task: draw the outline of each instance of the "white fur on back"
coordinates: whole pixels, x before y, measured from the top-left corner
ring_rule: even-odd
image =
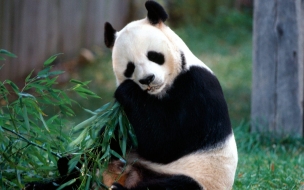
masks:
[[[186,69],[189,69],[192,65],[199,66],[205,68],[211,72],[212,73],[211,69],[207,66],[199,59],[195,56],[184,42],[178,35],[167,26],[163,23],[160,23],[160,29],[167,37],[174,46],[184,53],[184,54],[186,61]]]
[[[203,151],[199,151],[195,153],[185,156],[171,163],[163,165],[141,160],[137,160],[148,168],[159,173],[177,175],[179,174],[188,176],[192,178],[198,182],[202,186],[204,190],[228,190],[232,188],[234,182],[234,178],[237,166],[238,159],[236,143],[235,144],[234,134],[228,137],[226,141],[222,146],[217,148],[213,150]]]

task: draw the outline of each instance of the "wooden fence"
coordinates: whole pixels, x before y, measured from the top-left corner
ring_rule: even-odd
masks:
[[[81,48],[91,48],[95,45],[99,46],[103,46],[103,28],[105,21],[110,21],[118,30],[124,25],[128,16],[130,0],[37,0],[0,0],[0,49],[5,49],[12,52],[19,57],[16,59],[8,59],[0,64],[6,64],[0,71],[0,80],[11,79],[25,75],[35,68],[39,69],[45,59],[56,53],[64,53],[63,59],[66,60],[76,56]]]

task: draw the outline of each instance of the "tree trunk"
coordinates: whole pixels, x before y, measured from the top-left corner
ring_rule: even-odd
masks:
[[[252,106],[251,114],[252,120],[252,131],[259,132],[271,132],[281,136],[303,136],[303,84],[304,44],[304,0],[255,0],[254,5],[253,66]]]

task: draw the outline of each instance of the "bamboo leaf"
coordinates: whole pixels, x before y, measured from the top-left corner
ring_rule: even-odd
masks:
[[[60,93],[63,98],[61,99],[63,99],[65,104],[69,104],[70,105],[72,101],[73,100],[69,97],[68,96],[65,92],[60,92]]]
[[[73,89],[78,87],[81,86],[85,86],[91,82],[92,81],[87,81],[83,82],[78,80],[72,79],[69,81],[72,83],[79,84],[79,86],[77,84],[74,88],[73,86]]]
[[[123,121],[123,117],[122,114],[119,114],[119,121],[120,137],[121,135],[122,139],[121,138],[119,139],[120,147],[122,151],[123,156],[127,155],[126,154],[126,150],[127,138],[127,131]]]
[[[53,116],[46,121],[47,126],[52,124],[56,119],[60,117],[59,115],[55,115]]]
[[[57,161],[52,153],[51,149],[51,145],[50,144],[46,144],[47,146],[46,145],[49,160],[53,162],[53,164],[57,163]]]
[[[41,154],[41,152],[38,152],[36,148],[32,148],[30,149],[33,157],[34,155],[37,159],[38,158],[39,161],[45,165],[47,165],[47,161],[46,160]],[[41,166],[38,167],[41,169]]]
[[[112,107],[113,110],[119,108],[120,108],[120,106],[119,102],[116,101]]]
[[[131,139],[132,143],[135,147],[138,147],[138,142],[133,128],[131,124],[128,124],[128,132]]]
[[[50,132],[50,131],[41,113],[39,111],[39,116],[41,121],[43,124],[43,125],[48,132]]]
[[[77,131],[84,128],[92,123],[97,117],[95,114],[94,116],[93,116],[90,118],[80,123],[73,128],[73,131]]]
[[[4,156],[3,157],[11,167],[17,169],[25,171],[27,171],[27,168],[24,167],[14,163],[15,162],[11,161],[9,156],[4,152],[0,154],[2,155],[0,156]]]
[[[61,190],[70,185],[76,182],[76,181],[75,177],[74,179],[70,180],[67,182],[63,184],[58,188],[55,190]]]
[[[93,114],[91,115],[96,115],[97,113],[88,109],[83,108],[83,110],[87,112],[88,113]]]
[[[62,54],[64,53],[59,53],[54,55],[53,55],[47,59],[44,63],[44,66],[47,66],[51,64],[57,57],[57,56]]]
[[[26,78],[25,81],[28,82],[29,82],[30,78],[32,75],[34,71],[34,68]]]
[[[5,80],[5,83],[9,84],[15,92],[17,94],[20,92],[18,86],[10,80]]]
[[[70,161],[69,159],[68,166],[68,173],[72,173],[71,172],[76,166],[79,162],[81,157],[81,155],[78,155],[74,156]]]
[[[66,115],[73,116],[74,116],[74,113],[72,109],[66,105],[62,104],[60,105],[59,106],[59,107],[62,113]]]
[[[107,157],[110,156],[110,146],[107,146],[107,148],[105,152],[101,158],[100,157],[100,161],[101,161]],[[105,148],[105,146],[101,147],[104,148]]]
[[[36,100],[35,96],[31,95],[32,94],[21,92],[23,93],[18,93],[19,96],[24,97],[30,98],[36,101]]]
[[[48,76],[55,76],[65,73],[65,71],[52,71],[54,72],[50,72],[49,71]]]
[[[44,78],[48,77],[48,74],[51,69],[51,67],[47,67],[42,70],[38,72],[37,76],[40,78]]]
[[[88,176],[90,177],[87,177],[85,188],[85,190],[90,190],[90,186],[92,177]]]
[[[88,95],[92,97],[99,98],[101,98],[93,92],[89,90],[82,87],[78,87],[80,88],[76,88],[75,90],[79,95],[83,96]]]
[[[29,89],[33,88],[40,91],[46,90],[49,88],[47,86],[35,83],[32,83],[28,84],[25,88],[25,90],[29,90]]]
[[[19,188],[22,188],[21,180],[20,171],[16,169],[15,168],[15,172],[18,184]]]
[[[30,127],[28,114],[26,106],[24,104],[23,109],[23,116],[25,123],[25,124],[27,131],[30,131]]]
[[[115,151],[114,150],[110,150],[110,153],[117,158],[119,158],[119,159],[124,161],[126,160]]]
[[[14,188],[12,189],[16,189],[18,185],[17,183],[16,185],[16,183],[5,178],[2,178],[2,179],[4,183],[9,185],[9,186]]]
[[[86,136],[88,132],[88,128],[85,128],[76,139],[69,144],[70,147],[74,147],[75,145],[79,145],[84,139]]]
[[[6,50],[2,49],[0,49],[0,54],[2,54],[7,55],[7,56],[16,58],[17,56],[14,54]]]
[[[107,103],[100,108],[94,111],[97,113],[103,112],[104,111],[108,109],[112,103],[113,102],[108,102],[110,103]]]

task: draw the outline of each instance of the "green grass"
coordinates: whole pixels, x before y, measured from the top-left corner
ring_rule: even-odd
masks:
[[[239,160],[234,187],[235,190],[252,189],[285,189],[287,190],[304,188],[304,140],[302,139],[288,138],[280,139],[272,137],[270,133],[262,135],[255,133],[249,133],[249,126],[242,124],[234,129],[238,148]]]

